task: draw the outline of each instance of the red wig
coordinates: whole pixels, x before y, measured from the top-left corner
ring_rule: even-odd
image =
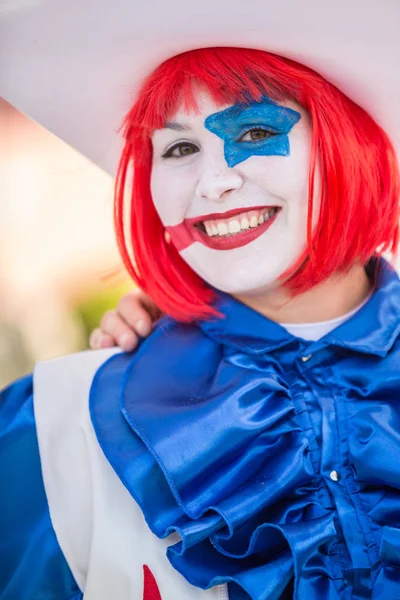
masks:
[[[282,278],[295,295],[301,293],[335,273],[348,269],[357,261],[365,264],[373,255],[397,251],[400,178],[395,152],[386,134],[367,113],[316,72],[294,61],[259,50],[220,47],[195,50],[178,55],[161,64],[144,82],[137,100],[125,119],[124,126],[125,143],[117,175],[115,199],[115,224],[120,253],[130,275],[164,312],[181,321],[190,321],[215,315],[212,290],[184,261],[172,244],[166,241],[164,228],[156,211],[150,193],[152,153],[151,137],[154,130],[162,127],[181,102],[188,109],[196,109],[192,83],[200,84],[218,105],[259,100],[265,95],[276,101],[291,100],[303,106],[310,114],[313,131],[309,179],[307,250]],[[312,233],[312,217],[314,178],[317,161],[321,174],[321,212],[316,228]],[[124,209],[129,194],[129,211]]]

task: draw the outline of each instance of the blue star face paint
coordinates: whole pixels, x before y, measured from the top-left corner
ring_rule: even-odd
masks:
[[[236,104],[224,110],[208,116],[204,123],[205,128],[220,137],[224,142],[224,154],[228,166],[233,167],[252,156],[269,156],[273,155],[286,156],[290,155],[290,147],[288,134],[301,117],[300,113],[290,108],[276,104],[267,97],[263,97],[261,102],[254,102],[250,105]],[[258,132],[251,138],[251,131]]]

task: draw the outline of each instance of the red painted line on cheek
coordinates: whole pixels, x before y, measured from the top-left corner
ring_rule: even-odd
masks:
[[[162,600],[161,595],[159,591],[157,583],[154,576],[151,571],[147,565],[143,565],[144,581],[143,600]]]
[[[190,231],[184,221],[179,224],[174,226],[168,226],[164,229],[170,234],[171,240],[176,249],[180,252],[185,249],[196,241],[196,233],[193,227],[190,228],[194,231]],[[200,242],[200,235],[198,240]]]

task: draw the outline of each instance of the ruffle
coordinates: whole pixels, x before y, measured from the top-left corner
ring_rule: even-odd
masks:
[[[90,402],[93,425],[105,456],[142,510],[149,528],[161,539],[177,531],[181,541],[170,545],[166,553],[173,567],[195,586],[205,589],[228,582],[231,600],[259,600],[323,598],[329,600],[351,600],[353,589],[355,597],[378,600],[400,597],[400,413],[399,409],[400,365],[400,283],[397,274],[381,259],[371,261],[370,268],[377,287],[371,299],[353,318],[320,341],[309,344],[222,293],[219,308],[226,318],[196,325],[183,325],[166,319],[134,355],[115,355],[98,371],[92,385]],[[314,353],[322,360],[337,360],[331,345],[350,358],[342,368],[321,375],[323,386],[341,389],[334,406],[342,437],[335,429],[329,431],[328,407],[321,407],[315,390],[308,388],[293,366],[300,357]],[[343,464],[338,464],[345,484],[329,493],[329,461],[339,444],[345,445]]]
[[[172,565],[192,584],[203,589],[225,583],[229,583],[230,597],[257,600],[296,597],[300,587],[305,594],[308,586],[321,588],[329,599],[339,598],[334,580],[340,577],[333,566],[335,555],[341,557],[335,541],[337,532],[334,514],[330,501],[314,474],[307,440],[299,426],[292,401],[283,381],[261,373],[254,363],[248,364],[246,377],[236,380],[235,373],[239,367],[232,357],[224,356],[219,347],[196,331],[191,331],[197,350],[195,360],[189,361],[179,333],[173,327],[166,333],[153,336],[150,350],[145,344],[135,356],[117,354],[97,372],[91,391],[91,409],[92,421],[100,444],[107,458],[143,512],[149,528],[161,539],[177,531],[182,540],[168,547],[167,555]],[[172,354],[174,365],[185,359],[185,384],[171,374],[171,364],[165,365],[165,357]],[[155,378],[153,364],[160,364]],[[228,383],[233,380],[235,393]],[[112,400],[118,395],[119,405]]]
[[[350,489],[355,502],[362,506],[362,515],[366,522],[365,529],[371,532],[365,537],[371,554],[376,560],[372,595],[372,599],[400,598],[400,413],[398,405],[398,386],[396,382],[400,377],[393,377],[397,371],[396,361],[392,361],[393,373],[390,375],[390,366],[386,370],[387,380],[385,394],[385,402],[374,402],[376,395],[376,384],[372,375],[371,385],[355,385],[352,391],[352,400],[349,412],[349,446],[354,477],[350,480]],[[380,393],[382,395],[382,381]]]

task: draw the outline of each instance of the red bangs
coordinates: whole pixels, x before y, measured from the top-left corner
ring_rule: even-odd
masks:
[[[206,283],[186,264],[173,246],[166,241],[164,229],[152,202],[150,184],[152,154],[151,137],[153,130],[162,127],[181,104],[185,109],[197,111],[194,90],[200,85],[218,105],[259,100],[264,94],[276,101],[285,99],[298,102],[309,112],[312,121],[313,135],[309,180],[308,248],[290,270],[281,277],[295,295],[303,292],[336,272],[348,269],[357,261],[365,264],[373,255],[397,251],[400,182],[396,156],[388,137],[368,114],[317,73],[293,61],[263,51],[234,48],[208,48],[183,53],[163,63],[146,79],[135,104],[124,121],[125,143],[117,176],[115,196],[115,224],[120,253],[128,271],[139,286],[146,291],[163,311],[181,321],[212,317],[217,314],[212,306],[213,293]],[[312,233],[312,219],[314,176],[317,160],[321,175],[321,211],[316,230]]]

